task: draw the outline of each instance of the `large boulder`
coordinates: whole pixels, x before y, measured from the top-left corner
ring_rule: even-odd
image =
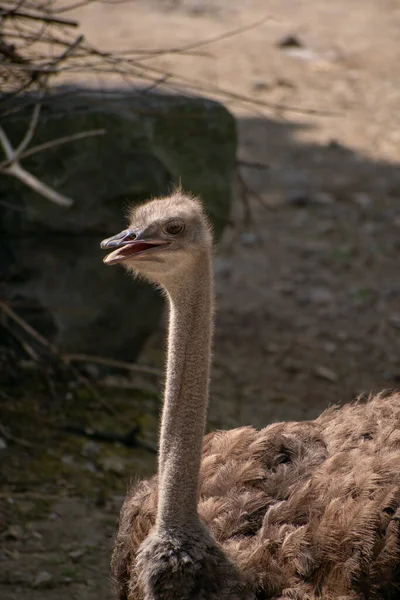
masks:
[[[65,209],[50,203],[10,176],[0,176],[0,266],[1,296],[64,352],[83,352],[133,360],[148,336],[156,326],[162,309],[162,299],[148,285],[130,280],[120,268],[105,268],[98,242],[125,227],[124,214],[127,204],[165,193],[181,181],[182,188],[202,196],[218,236],[222,231],[230,209],[232,176],[234,169],[236,144],[235,123],[229,112],[220,104],[208,100],[171,96],[140,97],[116,94],[103,98],[81,93],[63,100],[53,100],[44,106],[33,143],[37,144],[86,130],[104,128],[107,134],[55,147],[23,160],[24,167],[43,181],[76,201],[72,209]],[[12,142],[16,145],[26,131],[29,115],[18,113],[2,123]]]

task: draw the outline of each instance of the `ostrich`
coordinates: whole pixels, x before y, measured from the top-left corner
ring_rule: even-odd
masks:
[[[128,229],[102,242],[101,248],[113,250],[103,260],[108,265],[122,263],[130,273],[147,278],[163,290],[169,302],[169,329],[165,394],[162,414],[157,476],[140,483],[129,492],[123,505],[112,560],[112,571],[119,600],[242,600],[385,599],[400,597],[400,394],[380,395],[339,408],[330,408],[314,421],[275,423],[261,430],[248,427],[210,433],[203,440],[207,410],[213,317],[212,232],[200,200],[177,191],[169,197],[155,199],[132,210]]]

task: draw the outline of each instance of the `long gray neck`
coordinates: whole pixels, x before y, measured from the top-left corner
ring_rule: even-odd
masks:
[[[159,457],[159,497],[157,519],[157,526],[161,528],[184,530],[189,526],[198,523],[197,507],[199,474],[208,400],[208,394],[213,323],[213,286],[211,257],[207,255],[199,258],[188,277],[178,285],[166,286],[170,304],[167,375],[161,430]]]

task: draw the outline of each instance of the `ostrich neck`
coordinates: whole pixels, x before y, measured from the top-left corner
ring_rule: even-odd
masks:
[[[186,530],[188,526],[198,523],[197,507],[199,474],[208,401],[208,394],[213,316],[213,287],[211,257],[203,255],[193,267],[190,275],[178,285],[166,286],[170,304],[167,374],[161,429],[159,460],[159,500],[157,518],[157,527],[178,530]]]

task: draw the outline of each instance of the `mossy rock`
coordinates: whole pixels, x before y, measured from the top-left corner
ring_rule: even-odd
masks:
[[[235,164],[236,136],[234,119],[222,105],[208,100],[169,96],[135,96],[117,93],[108,95],[106,99],[82,91],[66,97],[55,98],[43,106],[41,119],[33,141],[35,145],[75,133],[95,129],[106,129],[105,136],[89,137],[35,154],[23,161],[24,166],[37,177],[75,201],[72,209],[64,209],[44,199],[11,177],[0,175],[0,275],[3,282],[2,296],[6,296],[33,326],[52,339],[62,351],[92,353],[133,360],[158,322],[162,307],[162,299],[150,286],[129,280],[120,268],[104,268],[98,242],[125,227],[124,214],[127,205],[150,197],[167,193],[180,182],[183,188],[201,196],[219,237],[230,212],[232,178]],[[26,130],[30,114],[18,113],[1,123],[16,146]]]

